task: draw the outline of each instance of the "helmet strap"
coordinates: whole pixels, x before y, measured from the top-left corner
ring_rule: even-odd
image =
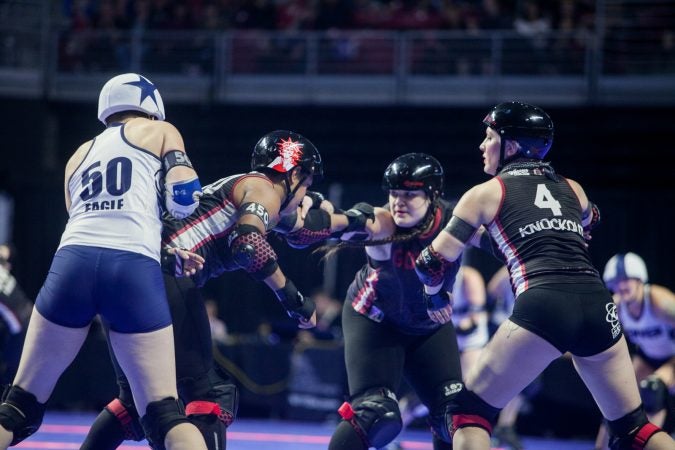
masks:
[[[280,211],[283,211],[288,205],[295,195],[296,193],[304,182],[308,176],[301,178],[295,188],[291,189],[291,172],[286,172],[284,177],[284,181],[286,188],[287,194],[285,199],[280,207]]]
[[[505,135],[500,132],[500,155],[498,165],[495,173],[499,173],[506,164],[506,157],[505,153],[506,149],[505,150],[506,144],[506,139]]]

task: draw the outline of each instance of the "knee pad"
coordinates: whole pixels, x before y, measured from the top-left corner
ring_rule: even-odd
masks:
[[[453,419],[452,421],[453,413],[457,408],[456,398],[464,388],[463,382],[454,380],[445,383],[438,388],[435,396],[434,403],[431,407],[428,422],[434,435],[439,439],[447,443],[452,443]]]
[[[666,407],[668,396],[668,389],[664,382],[658,377],[654,375],[651,375],[640,382],[639,386],[640,394],[643,404],[645,412],[652,414],[658,412]]]
[[[13,433],[13,439],[10,445],[15,445],[22,441],[36,432],[40,426],[44,417],[45,405],[38,402],[35,396],[18,386],[7,386],[4,391],[2,397],[2,402],[0,405],[0,425]]]
[[[164,441],[166,435],[173,427],[182,423],[189,423],[179,402],[174,398],[169,397],[162,400],[149,403],[147,406],[146,413],[141,419],[141,423],[147,439],[151,446],[155,450],[165,450]]]
[[[366,446],[380,448],[385,446],[389,443],[398,435],[402,428],[402,421],[396,395],[387,388],[375,388],[367,391],[358,397],[351,403],[346,402],[337,410],[342,418],[351,424]]]
[[[119,399],[116,398],[107,405],[106,405],[105,410],[113,416],[119,423],[123,431],[125,440],[141,441],[144,437],[143,429],[140,423],[140,419],[137,411],[134,405],[126,404]]]
[[[620,418],[612,421],[607,421],[610,432],[609,448],[612,450],[636,450],[643,449],[650,438],[657,432],[662,431],[660,428],[649,422],[642,406]]]
[[[228,428],[236,418],[238,407],[239,396],[238,387],[232,383],[221,383],[213,386],[209,394],[210,397],[220,408],[219,420]]]
[[[465,389],[462,389],[455,399],[457,403],[457,407],[452,419],[452,435],[458,429],[466,427],[479,427],[485,429],[491,436],[493,428],[497,421],[498,415],[501,410],[489,404],[473,392]]]

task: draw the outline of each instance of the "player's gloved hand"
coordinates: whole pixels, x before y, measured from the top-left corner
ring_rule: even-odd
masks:
[[[451,295],[443,289],[435,294],[429,294],[424,291],[424,296],[426,303],[428,317],[434,322],[441,324],[445,324],[451,320],[453,299]]]
[[[274,291],[279,301],[285,309],[289,317],[297,321],[300,328],[311,328],[315,326],[316,322],[316,318],[315,305],[312,299],[301,294],[297,289],[292,281],[287,279],[284,287]]]
[[[343,213],[347,217],[348,223],[346,228],[342,230],[342,233],[357,232],[364,232],[368,220],[375,221],[374,206],[364,202],[359,202]]]
[[[165,273],[167,273],[177,277],[191,276],[202,270],[205,259],[201,256],[197,254],[181,248],[170,248],[162,252],[162,267]]]
[[[312,191],[307,191],[300,205],[300,217],[304,220],[309,210],[314,209],[320,208],[325,210],[330,213],[332,213],[334,209],[333,205],[325,199],[324,195],[318,192]]]

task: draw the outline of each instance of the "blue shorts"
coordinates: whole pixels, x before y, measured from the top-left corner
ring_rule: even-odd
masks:
[[[58,250],[53,259],[49,273],[36,300],[36,309],[45,317],[52,322],[66,327],[79,328],[87,326],[98,313],[111,330],[122,333],[142,333],[161,329],[171,324],[171,317],[160,266],[156,260],[140,254],[131,252],[90,246],[69,245]]]

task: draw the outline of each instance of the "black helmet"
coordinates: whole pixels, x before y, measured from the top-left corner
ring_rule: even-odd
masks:
[[[500,163],[505,163],[504,144],[505,139],[513,140],[519,143],[521,147],[519,152],[508,158],[513,159],[520,157],[543,160],[553,143],[554,128],[552,120],[544,110],[539,107],[519,102],[505,102],[494,107],[484,119],[483,123],[498,132],[502,138],[501,155]]]
[[[251,159],[251,170],[258,171],[274,171],[280,173],[287,173],[296,167],[300,167],[308,175],[313,175],[313,182],[319,182],[323,175],[323,167],[321,157],[315,146],[305,137],[295,132],[284,130],[276,130],[265,135],[258,141],[254,148]]]
[[[444,177],[443,168],[437,159],[427,154],[421,153],[410,153],[398,157],[388,166],[384,173],[382,184],[382,188],[386,191],[391,190],[424,190],[432,201],[443,195]]]

